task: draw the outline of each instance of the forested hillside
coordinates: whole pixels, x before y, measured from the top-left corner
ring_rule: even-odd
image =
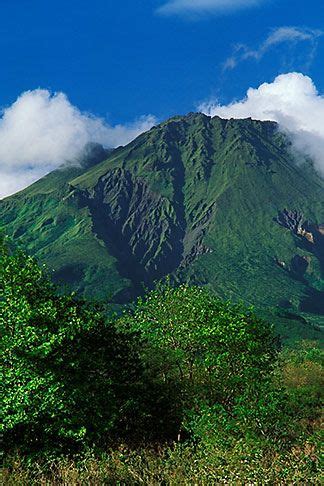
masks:
[[[271,321],[277,323],[284,338],[305,337],[318,338],[318,328],[323,323],[324,215],[324,183],[309,161],[302,165],[295,159],[288,139],[280,133],[275,123],[247,120],[229,120],[192,113],[185,117],[175,117],[151,129],[126,146],[109,153],[98,146],[90,146],[77,165],[65,165],[23,191],[0,202],[0,223],[3,231],[42,263],[46,263],[55,281],[66,284],[85,297],[105,300],[111,298],[117,305],[130,302],[143,292],[143,286],[151,289],[155,281],[170,275],[173,281],[208,286],[218,297],[252,304]]]

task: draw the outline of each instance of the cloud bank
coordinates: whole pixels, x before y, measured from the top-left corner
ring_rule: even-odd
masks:
[[[37,89],[23,93],[10,107],[4,110],[0,119],[0,198],[7,196],[23,188],[60,165],[67,160],[73,160],[80,152],[88,141],[97,142],[107,147],[114,147],[128,143],[141,133],[151,128],[157,121],[151,116],[143,117],[128,125],[109,126],[104,120],[82,112],[70,103],[67,97],[62,93],[51,94],[48,90]]]
[[[250,88],[243,100],[226,105],[221,105],[213,101],[204,103],[199,107],[200,111],[211,116],[217,115],[223,118],[245,118],[250,117],[260,120],[272,120],[278,122],[281,129],[290,135],[296,149],[312,158],[318,170],[324,176],[324,96],[319,94],[311,78],[300,73],[294,72],[278,76],[272,83],[264,83],[256,89]]]
[[[309,51],[307,52],[308,64],[312,61],[317,48],[318,40],[324,33],[323,31],[317,29],[301,28],[293,26],[287,26],[274,29],[256,49],[253,49],[244,44],[239,44],[235,46],[233,54],[226,60],[223,66],[224,71],[234,69],[239,63],[246,60],[253,59],[257,61],[261,60],[268,51],[277,46],[283,44],[294,46],[302,42],[307,44],[309,47]]]
[[[157,12],[164,15],[183,14],[215,13],[223,14],[240,9],[256,6],[265,2],[265,0],[169,0],[157,10]]]

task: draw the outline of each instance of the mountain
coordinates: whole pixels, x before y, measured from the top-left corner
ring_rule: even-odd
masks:
[[[42,262],[46,263],[56,281],[64,282],[85,296],[103,299],[111,298],[117,303],[127,302],[155,281],[170,274],[173,279],[207,285],[221,297],[253,304],[279,323],[284,336],[296,333],[316,336],[316,327],[324,322],[324,183],[309,161],[302,166],[296,162],[289,140],[279,131],[276,123],[250,120],[229,120],[192,113],[183,117],[174,117],[143,134],[126,146],[109,152],[96,145],[90,146],[77,163],[63,166],[17,194],[0,202],[0,227]]]

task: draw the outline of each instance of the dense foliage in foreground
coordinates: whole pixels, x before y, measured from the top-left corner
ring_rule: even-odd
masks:
[[[12,252],[6,243],[1,244],[0,279],[1,372],[5,391],[2,423],[5,451],[4,484],[56,483],[61,484],[142,484],[206,484],[210,481],[230,482],[263,481],[304,481],[315,484],[319,481],[318,444],[322,373],[322,355],[314,343],[305,343],[295,350],[281,350],[271,328],[250,310],[218,300],[204,289],[183,285],[175,289],[168,285],[159,286],[122,316],[107,317],[99,307],[77,299],[72,295],[57,295],[56,290],[33,259],[20,252]]]

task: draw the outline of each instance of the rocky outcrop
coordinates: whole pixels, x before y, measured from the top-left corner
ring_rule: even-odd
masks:
[[[296,234],[300,234],[302,230],[302,225],[304,218],[302,213],[296,210],[293,210],[285,209],[278,214],[278,215],[275,219],[276,222],[285,228],[289,229],[291,231]]]
[[[276,222],[285,228],[289,229],[293,233],[297,236],[303,238],[312,245],[315,243],[315,239],[314,232],[319,232],[320,226],[315,225],[305,220],[303,214],[298,211],[286,209],[282,210],[275,219]]]
[[[181,196],[177,196],[177,204],[172,204],[169,199],[153,192],[145,180],[122,168],[117,168],[109,171],[99,179],[96,185],[90,190],[72,188],[72,196],[77,199],[82,207],[87,206],[90,211],[93,224],[93,230],[99,239],[103,241],[109,252],[118,261],[118,272],[132,282],[134,294],[138,293],[143,284],[149,287],[155,281],[174,272],[179,268],[183,268],[191,263],[200,256],[212,251],[203,244],[203,238],[206,232],[215,207],[204,208],[202,216],[192,227],[188,226]]]
[[[184,229],[169,201],[151,190],[145,182],[128,171],[120,167],[109,171],[105,176],[101,177],[91,191],[76,190],[77,195],[82,205],[87,205],[91,213],[94,233],[102,240],[111,254],[117,259],[119,272],[124,276],[131,280],[134,286],[140,285],[142,282],[147,285],[151,282],[173,271],[179,264],[182,258],[183,248],[182,244]]]
[[[276,264],[280,267],[284,269],[287,269],[287,265],[286,264],[283,260],[279,259],[276,256],[275,260]]]
[[[285,228],[289,229],[298,239],[297,244],[298,247],[308,252],[318,259],[320,266],[322,277],[324,277],[324,225],[314,223],[304,220],[303,214],[300,211],[284,209],[278,215],[275,219],[276,222]],[[303,282],[306,286],[306,294],[300,303],[300,310],[304,312],[313,312],[316,314],[324,314],[324,292],[320,291],[313,287],[306,275],[313,256],[309,255],[296,255],[292,257],[289,271],[292,277]],[[276,260],[278,265],[287,270],[286,263]]]

